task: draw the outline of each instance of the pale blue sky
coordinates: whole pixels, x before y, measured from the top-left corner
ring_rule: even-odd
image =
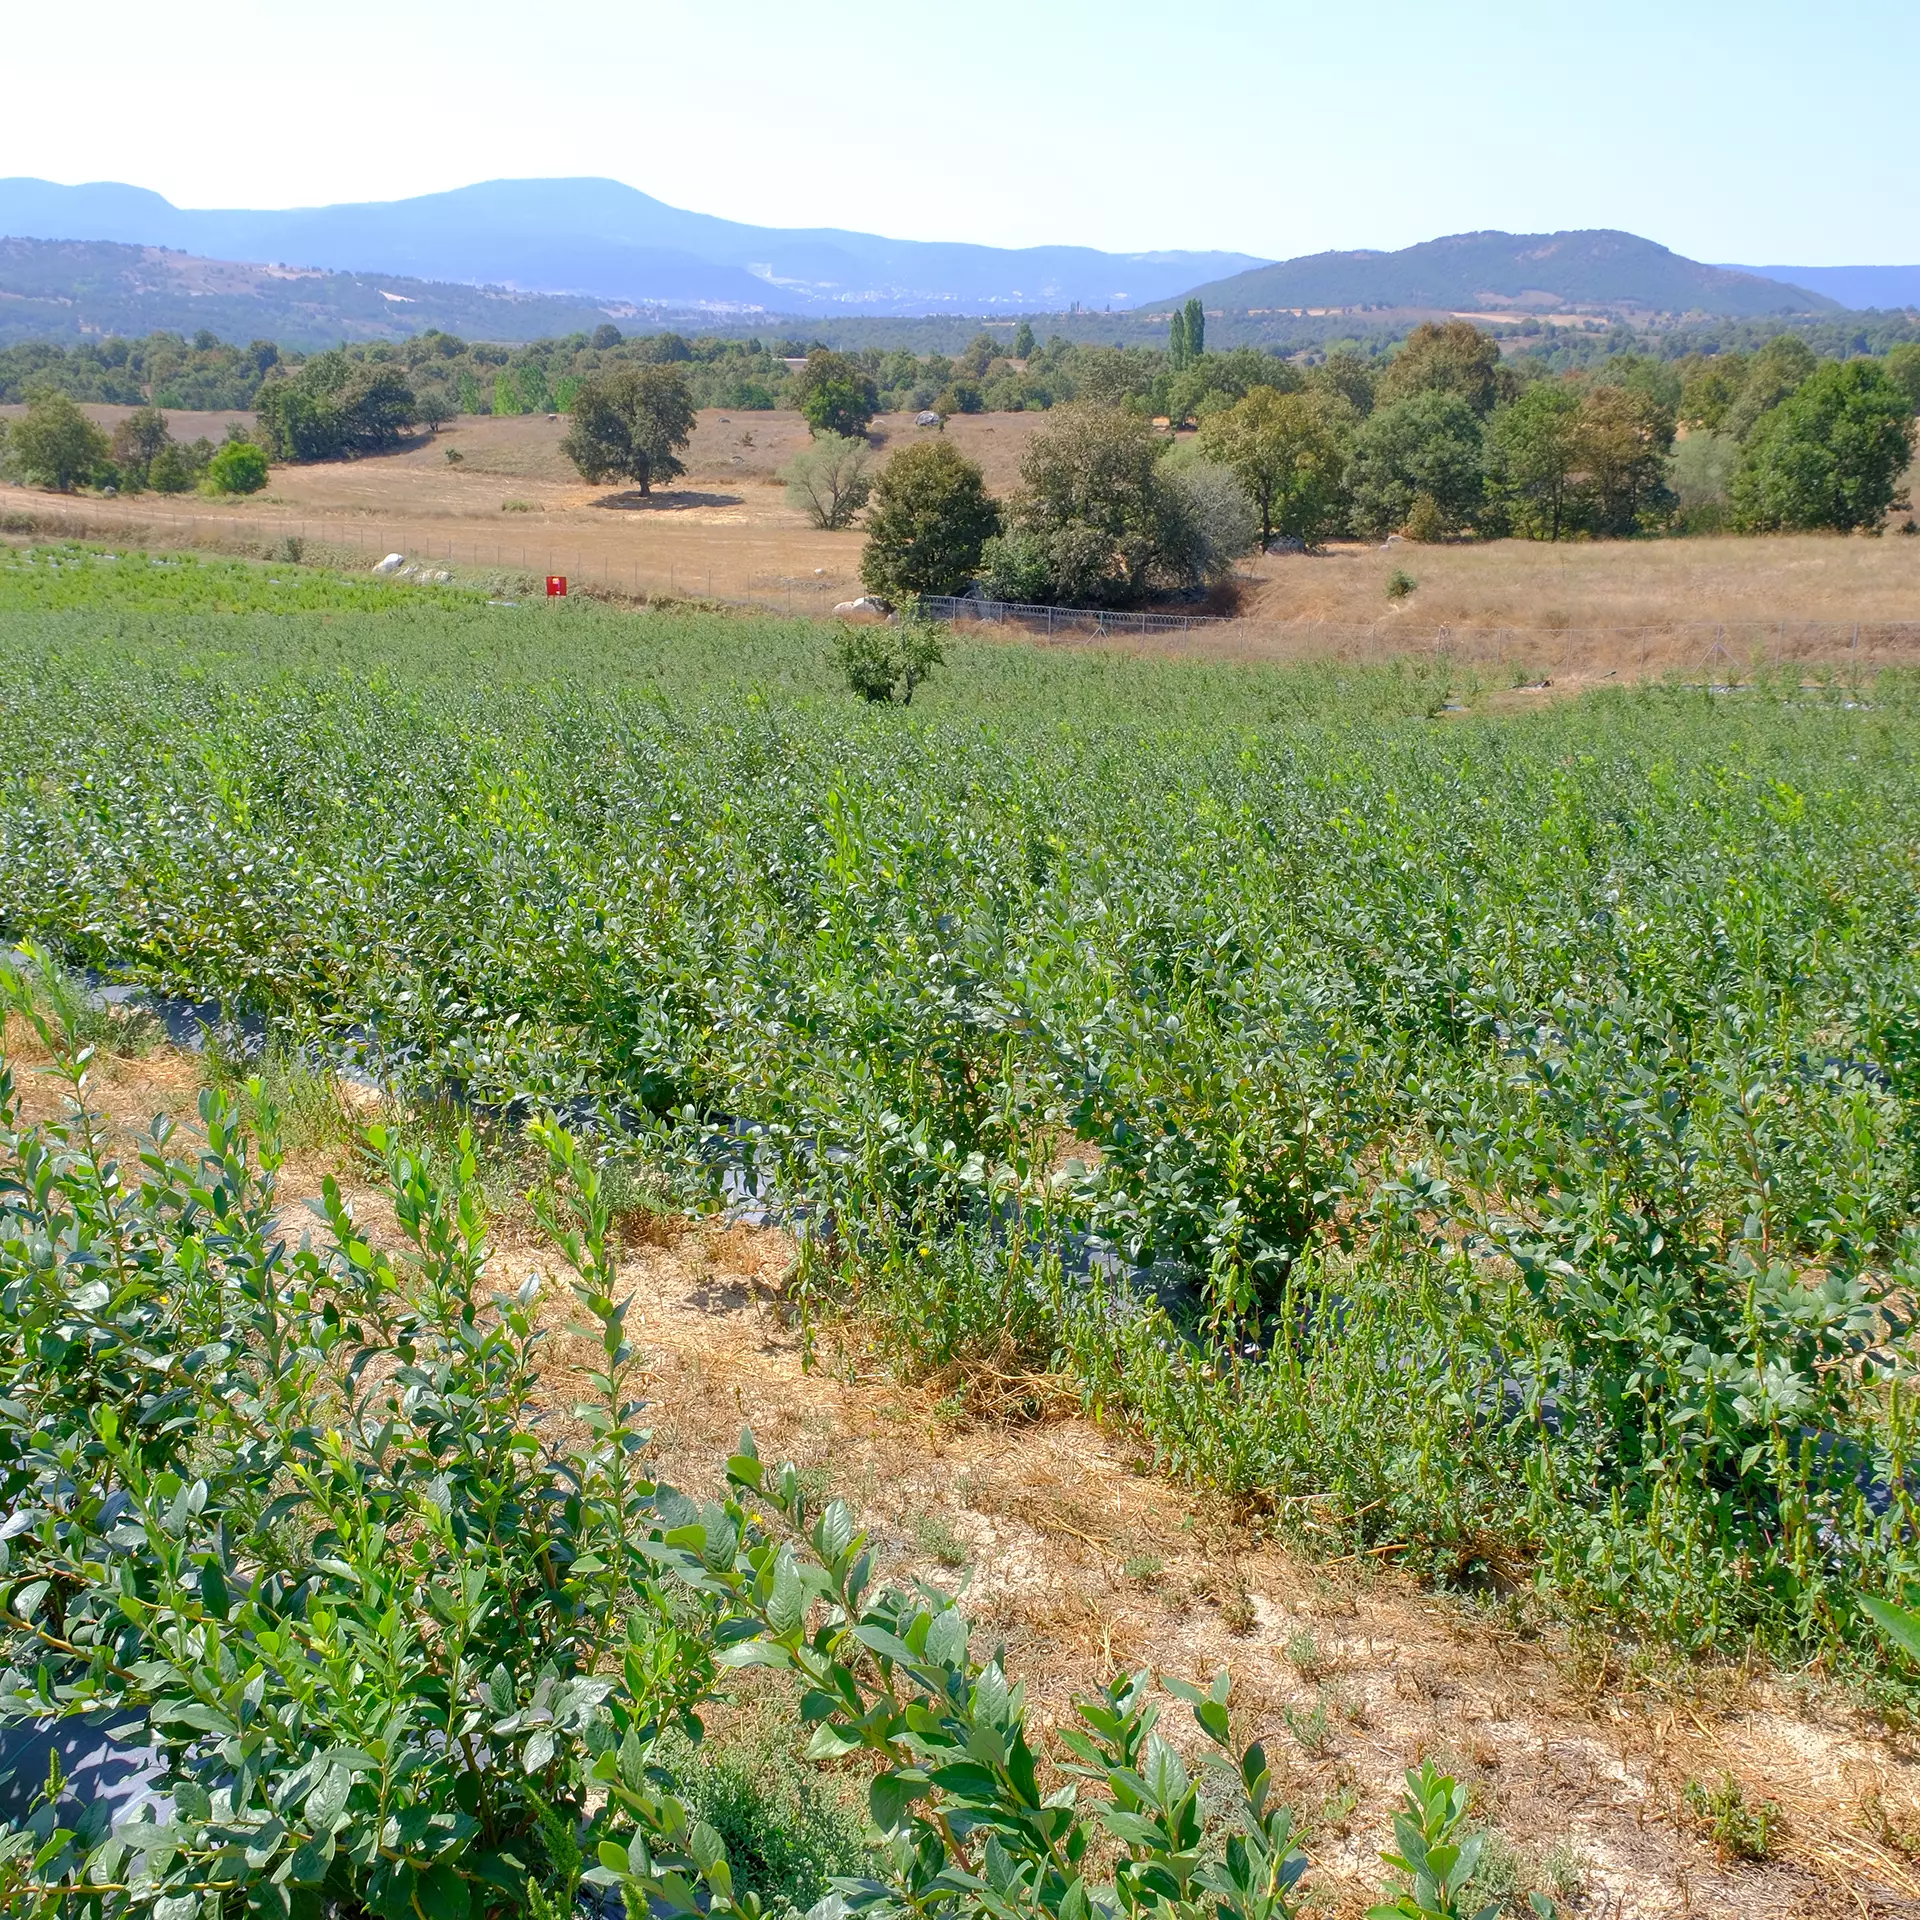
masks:
[[[21,4],[9,9],[0,173],[147,184],[184,206],[277,206],[399,196],[503,176],[605,174],[697,210],[771,225],[838,225],[916,238],[1143,247],[1228,247],[1279,257],[1331,247],[1392,247],[1467,228],[1625,227],[1707,260],[1803,264],[1920,261],[1920,137],[1913,102],[1920,57],[1920,4],[1849,14],[1790,0],[1528,0],[1371,0],[1357,7],[1278,0],[978,0],[971,5],[873,0],[567,0],[565,7],[486,0],[196,0],[183,10],[92,0],[81,10]]]

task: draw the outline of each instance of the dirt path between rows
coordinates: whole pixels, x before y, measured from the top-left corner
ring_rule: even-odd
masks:
[[[1010,1673],[1027,1681],[1043,1731],[1118,1663],[1197,1678],[1231,1668],[1240,1725],[1266,1740],[1286,1797],[1300,1810],[1323,1911],[1357,1916],[1379,1895],[1378,1856],[1404,1769],[1431,1755],[1467,1779],[1517,1888],[1553,1891],[1569,1914],[1747,1919],[1920,1913],[1920,1773],[1911,1744],[1812,1682],[1720,1669],[1638,1680],[1591,1640],[1528,1627],[1517,1609],[1480,1609],[1361,1559],[1326,1566],[1284,1550],[1221,1505],[1157,1476],[1127,1435],[1072,1417],[1010,1427],[955,1425],[951,1401],[844,1356],[809,1371],[778,1294],[792,1249],[781,1233],[710,1223],[668,1228],[626,1252],[629,1334],[647,1354],[656,1472],[691,1492],[711,1494],[742,1423],[751,1423],[766,1456],[793,1459],[817,1487],[846,1497],[885,1548],[890,1577],[967,1582],[969,1612],[1005,1640]],[[138,1059],[105,1059],[93,1087],[96,1106],[127,1142],[159,1111],[190,1120],[202,1073],[197,1058],[165,1048]],[[1685,1784],[1728,1776],[1783,1812],[1773,1858],[1761,1864],[1724,1863],[1684,1809]],[[298,1156],[281,1176],[287,1229],[298,1234],[325,1172],[343,1174],[364,1224],[381,1237],[386,1208],[357,1178],[350,1151]],[[503,1287],[554,1264],[517,1210],[496,1221],[496,1269]],[[577,1400],[566,1288],[549,1293],[555,1406]],[[58,1112],[60,1089],[34,1070],[14,1026],[16,1072],[31,1116]]]

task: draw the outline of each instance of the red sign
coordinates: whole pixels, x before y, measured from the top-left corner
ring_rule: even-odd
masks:
[[[546,592],[549,597],[565,597],[567,593],[567,578],[563,576],[546,576]]]

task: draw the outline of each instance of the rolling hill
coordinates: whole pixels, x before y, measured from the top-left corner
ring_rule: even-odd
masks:
[[[283,346],[311,350],[350,341],[404,338],[436,327],[468,337],[511,343],[590,330],[609,319],[631,327],[636,310],[630,306],[417,280],[404,276],[281,269],[207,259],[158,247],[101,242],[0,239],[0,342],[142,335],[160,329],[190,334],[205,327],[226,340],[271,339]]]
[[[1073,306],[1128,308],[1257,264],[1257,255],[1211,252],[1115,254],[1068,246],[1019,249],[900,240],[835,229],[789,230],[748,225],[675,208],[618,182],[602,179],[502,180],[411,199],[281,211],[185,210],[144,189],[110,182],[68,187],[30,178],[0,179],[0,235],[165,247],[223,260],[263,261],[647,305],[790,314],[1054,311]]]
[[[1838,312],[1840,301],[1752,273],[1704,265],[1632,234],[1608,229],[1528,235],[1488,232],[1453,235],[1391,252],[1330,252],[1300,257],[1209,282],[1191,290],[1206,306],[1231,312],[1305,308],[1361,308],[1524,313],[1574,308],[1751,318],[1781,312]]]

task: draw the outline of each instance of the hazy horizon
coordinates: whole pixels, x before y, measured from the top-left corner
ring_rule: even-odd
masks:
[[[1326,250],[1392,250],[1446,233],[1614,228],[1651,236],[1694,260],[1863,265],[1920,261],[1920,198],[1912,193],[1902,76],[1920,55],[1920,9],[1873,23],[1873,72],[1889,75],[1883,111],[1862,91],[1859,34],[1815,31],[1787,0],[1621,0],[1603,22],[1488,0],[1466,15],[1386,0],[1363,21],[1292,3],[1038,0],[1003,30],[946,1],[901,11],[872,0],[825,0],[802,20],[761,0],[713,14],[581,0],[562,27],[538,26],[500,0],[342,0],[334,6],[205,0],[192,17],[220,81],[241,64],[243,85],[201,85],[182,103],[177,57],[156,58],[150,9],[99,0],[77,58],[70,19],[45,9],[23,12],[9,31],[15,72],[77,74],[85,111],[80,139],[72,87],[15,87],[0,135],[0,174],[146,185],[182,208],[286,208],[405,198],[499,178],[611,177],[676,206],[742,222],[1004,246],[1081,245],[1117,252],[1228,249],[1278,260]]]

